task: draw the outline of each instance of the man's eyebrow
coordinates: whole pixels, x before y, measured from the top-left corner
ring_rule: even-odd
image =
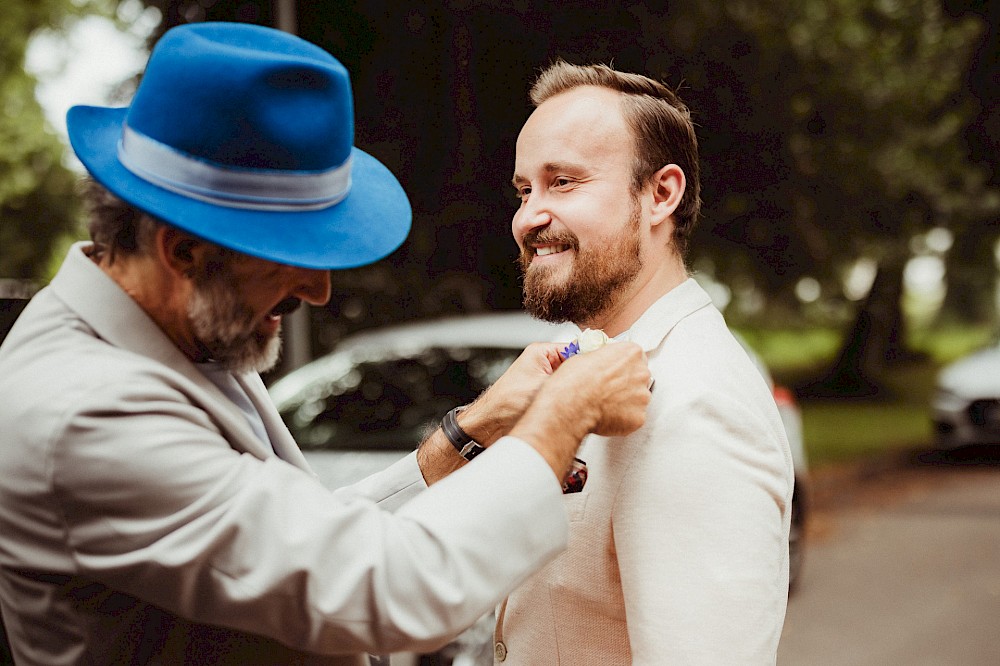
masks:
[[[585,170],[583,166],[567,162],[551,162],[543,165],[541,170],[548,174],[562,172],[577,174]],[[515,187],[521,183],[528,182],[527,178],[515,173],[511,182]]]

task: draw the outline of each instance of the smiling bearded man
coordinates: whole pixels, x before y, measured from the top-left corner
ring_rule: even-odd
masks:
[[[601,66],[575,66],[560,61],[543,71],[530,92],[534,109],[517,139],[513,181],[521,203],[512,220],[512,234],[519,247],[526,309],[537,317],[604,331],[611,338],[639,343],[647,355],[655,383],[646,426],[626,438],[587,436],[578,453],[588,472],[563,498],[572,523],[568,551],[517,589],[499,608],[494,653],[503,666],[570,663],[579,666],[618,664],[773,664],[784,618],[788,587],[788,540],[793,478],[790,449],[768,385],[685,265],[688,240],[700,210],[697,141],[689,111],[672,90],[655,80]],[[561,406],[572,415],[576,406],[568,399]]]

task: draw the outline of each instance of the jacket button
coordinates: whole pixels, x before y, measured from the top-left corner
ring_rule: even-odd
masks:
[[[496,661],[502,662],[506,659],[507,653],[507,648],[503,642],[497,641],[494,647],[494,653]]]

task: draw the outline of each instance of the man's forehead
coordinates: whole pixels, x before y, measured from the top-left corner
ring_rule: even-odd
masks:
[[[581,86],[552,97],[541,104],[527,120],[518,137],[515,156],[515,171],[519,173],[530,166],[524,161],[531,160],[531,170],[547,170],[557,166],[582,165],[594,157],[607,156],[608,151],[617,152],[621,149],[631,150],[629,141],[631,133],[621,112],[620,95],[615,91],[594,86]]]
[[[554,117],[578,117],[584,119],[595,116],[605,121],[615,121],[621,119],[621,94],[610,89],[598,86],[587,85],[575,87],[557,94],[551,97],[538,106],[532,116],[546,119]]]

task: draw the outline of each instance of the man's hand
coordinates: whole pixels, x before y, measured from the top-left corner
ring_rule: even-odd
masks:
[[[541,453],[561,481],[582,439],[589,433],[611,436],[628,434],[642,426],[650,397],[649,386],[651,378],[643,351],[634,343],[614,343],[564,361],[558,353],[566,344],[536,343],[528,347],[498,380],[460,415],[460,427],[480,444],[489,445],[507,433],[527,441]],[[465,463],[437,428],[418,449],[418,461],[426,482],[430,485]]]
[[[627,435],[640,427],[645,423],[646,408],[649,402],[651,377],[644,352],[634,343],[613,343],[594,351],[573,357],[573,365],[566,365],[561,375],[554,377],[557,383],[572,383],[571,387],[553,389],[560,395],[572,394],[575,389],[580,394],[577,398],[578,412],[588,406],[596,411],[596,420],[581,436],[591,433],[607,436]],[[587,423],[581,412],[579,416],[581,425]],[[587,396],[594,401],[587,403]]]
[[[488,446],[507,433],[523,414],[537,394],[540,387],[564,361],[558,353],[567,343],[534,343],[529,345],[496,382],[460,414],[459,426],[480,445]],[[430,485],[466,463],[457,453],[438,428],[430,434],[417,450],[417,460],[426,483]]]
[[[479,443],[487,446],[506,434],[521,417],[534,399],[540,388],[563,362],[558,350],[565,348],[565,343],[534,343],[529,345],[499,379],[495,382],[463,412],[460,424],[465,431]]]
[[[559,479],[563,478],[582,439],[589,433],[611,436],[628,434],[642,426],[650,398],[649,386],[651,378],[644,352],[636,344],[620,342],[607,345],[595,351],[573,357],[563,363],[541,387],[532,403],[510,433],[527,441],[544,456]]]

